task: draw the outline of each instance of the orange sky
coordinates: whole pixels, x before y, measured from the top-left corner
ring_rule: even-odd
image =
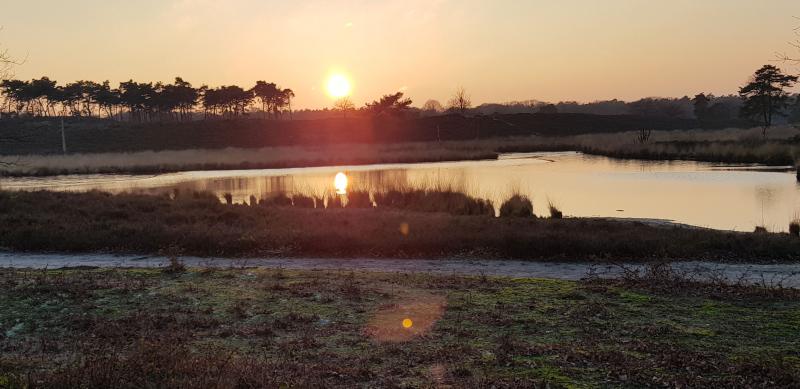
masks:
[[[78,0],[74,1],[0,0],[0,43],[17,57],[28,58],[16,71],[16,77],[25,79],[47,75],[63,83],[79,79],[106,80],[171,81],[176,75],[196,84],[250,86],[257,80],[273,81],[296,92],[295,107],[321,108],[332,104],[325,91],[326,78],[333,72],[345,72],[353,81],[353,100],[358,106],[383,94],[403,89],[419,106],[430,97],[445,102],[454,89],[463,84],[475,103],[533,99],[548,101],[571,100],[586,101],[615,98],[630,100],[646,96],[681,96],[698,92],[733,93],[756,68],[775,59],[775,51],[787,51],[800,15],[800,4],[795,0],[681,0],[659,1],[633,0],[577,0],[555,1],[521,0],[286,1],[246,0]]]

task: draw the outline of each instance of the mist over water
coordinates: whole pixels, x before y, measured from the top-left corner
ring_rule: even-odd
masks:
[[[394,189],[452,190],[492,201],[496,208],[515,192],[531,197],[536,215],[548,216],[548,202],[555,204],[568,216],[589,216],[661,219],[710,228],[750,231],[761,224],[771,231],[786,231],[791,220],[800,214],[800,189],[793,172],[764,170],[694,162],[626,161],[574,153],[505,154],[499,160],[387,165],[347,166],[308,168],[231,171],[199,171],[149,176],[113,175],[87,175],[37,178],[10,178],[0,180],[0,187],[7,190],[33,190],[40,189],[77,191],[98,190],[111,192],[158,193],[209,191],[222,198],[224,193],[232,194],[234,203],[248,202],[251,195],[259,199],[267,199],[279,194],[308,196],[323,199],[337,196],[333,178],[341,171],[347,175],[347,191],[383,192]]]

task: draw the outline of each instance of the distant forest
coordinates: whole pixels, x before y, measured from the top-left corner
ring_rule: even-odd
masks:
[[[128,81],[120,83],[118,87],[112,88],[109,82],[77,81],[62,86],[47,77],[26,81],[13,79],[0,81],[0,117],[72,117],[105,118],[135,122],[168,121],[184,121],[219,118],[250,117],[277,119],[323,119],[339,117],[377,116],[426,117],[454,113],[470,116],[501,114],[534,113],[543,114],[570,113],[601,115],[628,115],[656,118],[697,119],[702,122],[721,122],[738,119],[745,101],[738,95],[715,96],[711,94],[698,94],[693,97],[671,98],[649,97],[630,102],[611,100],[582,103],[571,101],[551,103],[534,100],[504,103],[481,104],[473,108],[465,91],[460,88],[446,107],[436,100],[428,100],[421,108],[413,107],[410,99],[404,98],[401,92],[386,95],[358,109],[346,98],[335,102],[331,108],[292,110],[291,102],[296,93],[270,82],[259,81],[249,89],[233,85],[214,88],[206,86],[195,87],[178,76],[172,84]],[[800,121],[800,97],[794,96],[786,114],[777,120]]]

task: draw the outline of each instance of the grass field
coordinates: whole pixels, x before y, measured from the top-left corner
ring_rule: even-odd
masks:
[[[292,206],[283,202],[268,202],[258,206],[222,204],[215,196],[182,192],[177,197],[121,194],[44,192],[0,192],[0,248],[25,251],[108,252],[154,254],[170,248],[187,255],[240,257],[245,256],[292,257],[312,256],[333,257],[378,257],[420,258],[467,257],[581,261],[606,259],[640,261],[659,259],[681,260],[764,261],[800,261],[800,238],[780,233],[741,233],[682,227],[652,225],[636,222],[573,218],[557,219],[534,218],[526,201],[512,201],[506,217],[494,218],[484,202],[458,194],[437,193],[422,195],[412,191],[407,194],[414,201],[404,201],[406,195],[398,194],[394,201],[373,209],[365,200],[347,207],[309,208],[314,202]]]
[[[525,279],[324,271],[176,269],[171,272],[160,270],[0,270],[0,387],[188,387],[207,388],[240,387],[626,387],[797,387],[800,383],[800,336],[800,301],[796,291],[683,283],[679,284],[589,280],[579,282]]]

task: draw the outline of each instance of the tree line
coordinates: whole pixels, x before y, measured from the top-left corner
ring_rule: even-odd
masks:
[[[0,93],[6,98],[1,109],[5,114],[47,117],[52,116],[102,117],[120,120],[141,121],[190,120],[200,111],[204,118],[221,117],[235,117],[245,115],[250,107],[259,106],[264,117],[278,118],[286,111],[291,116],[291,100],[296,96],[292,90],[280,88],[277,84],[259,81],[252,88],[246,89],[235,85],[212,88],[205,85],[197,87],[177,76],[172,84],[129,81],[121,82],[117,88],[112,88],[110,82],[78,81],[61,86],[46,76],[28,81],[7,79],[0,82]]]
[[[27,81],[8,79],[0,82],[0,92],[5,98],[0,111],[14,115],[104,117],[120,120],[142,121],[190,120],[199,116],[205,118],[245,116],[253,108],[260,111],[265,118],[280,118],[284,112],[292,116],[291,102],[295,95],[291,89],[283,89],[274,84],[259,80],[253,88],[245,89],[235,85],[210,88],[204,85],[196,88],[178,76],[173,83],[141,83],[130,80],[113,89],[109,82],[78,81],[61,86],[47,77]],[[333,111],[343,116],[402,117],[427,116],[451,113],[466,115],[482,115],[520,113],[581,113],[605,115],[635,115],[648,117],[695,118],[702,122],[715,122],[744,119],[768,129],[778,117],[786,117],[789,123],[800,123],[800,95],[793,95],[788,91],[798,80],[797,76],[787,75],[774,65],[765,65],[755,73],[737,95],[716,96],[700,92],[692,98],[645,98],[630,102],[615,100],[581,103],[568,101],[554,104],[534,100],[501,104],[483,104],[473,108],[470,97],[464,88],[458,88],[445,106],[435,100],[429,100],[420,108],[411,107],[412,101],[399,92],[386,95],[358,109],[347,96],[333,103]],[[301,118],[320,118],[328,116],[333,112],[326,110],[301,110]]]

